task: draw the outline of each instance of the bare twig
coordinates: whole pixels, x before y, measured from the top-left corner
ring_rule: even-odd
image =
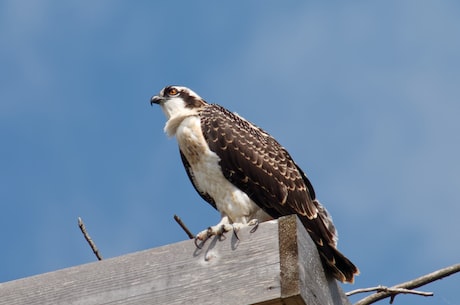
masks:
[[[390,304],[394,303],[393,302],[394,297],[398,294],[411,294],[425,296],[434,296],[433,292],[427,292],[401,288],[388,287],[380,285],[379,286],[354,290],[346,293],[347,296],[349,296],[360,293],[373,292],[371,291],[382,292],[386,292],[392,294],[390,295],[391,297]]]
[[[90,246],[93,252],[96,256],[98,260],[102,260],[103,259],[102,256],[96,246],[94,242],[89,235],[83,222],[81,218],[79,216],[78,219],[78,225],[80,229],[86,240]]]
[[[428,292],[413,290],[402,288],[393,288],[385,286],[379,285],[380,286],[366,288],[358,289],[351,291],[346,293],[346,296],[350,296],[356,294],[370,292],[374,291],[379,292],[390,292],[396,294],[402,293],[405,294],[413,294],[425,296],[433,296],[433,292]]]
[[[404,293],[408,293],[426,296],[430,296],[434,294],[430,293],[411,290],[413,289],[443,278],[458,272],[460,272],[460,264],[457,264],[441,269],[420,277],[391,287],[390,288],[382,286],[360,289],[347,293],[347,295],[350,295],[363,292],[376,291],[377,292],[360,300],[353,305],[368,305],[376,302],[380,300],[385,298],[390,297],[390,304],[392,303],[397,294]]]
[[[194,239],[196,237],[191,232],[186,226],[183,222],[180,217],[178,217],[175,213],[174,218],[175,220],[185,232],[188,236],[190,239]]]

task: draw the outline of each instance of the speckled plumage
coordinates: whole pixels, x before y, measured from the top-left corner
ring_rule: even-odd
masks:
[[[159,95],[152,98],[151,103],[160,104],[168,119],[165,129],[170,136],[175,135],[179,144],[181,158],[189,178],[199,194],[222,214],[223,220],[233,223],[247,223],[253,219],[262,221],[291,214],[297,214],[315,242],[326,268],[340,281],[353,282],[354,275],[359,273],[358,269],[342,254],[337,249],[337,234],[331,218],[326,210],[316,198],[313,187],[304,173],[297,165],[286,150],[271,136],[260,128],[239,116],[216,104],[209,104],[188,88],[175,86],[168,86],[161,91]]]

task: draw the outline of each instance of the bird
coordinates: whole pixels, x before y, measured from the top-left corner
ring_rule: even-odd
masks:
[[[167,119],[164,130],[168,136],[175,137],[178,143],[180,156],[186,172],[195,189],[202,198],[221,213],[221,222],[197,234],[196,239],[203,241],[214,235],[220,236],[225,233],[249,225],[257,226],[261,222],[293,214],[297,215],[316,245],[325,269],[339,281],[353,283],[355,275],[359,274],[358,268],[337,249],[338,234],[329,213],[317,199],[312,184],[300,167],[296,164],[286,149],[282,146],[267,132],[237,114],[217,104],[210,104],[192,90],[183,86],[170,85],[165,87],[156,95],[151,98],[150,105],[159,104]]]

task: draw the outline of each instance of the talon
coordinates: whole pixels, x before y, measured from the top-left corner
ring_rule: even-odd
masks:
[[[234,235],[237,240],[240,240],[238,234],[237,233],[238,229],[232,224],[233,229],[233,233]]]
[[[203,246],[208,239],[213,235],[212,232],[212,228],[210,227],[206,230],[208,231],[204,231],[196,235],[195,239],[194,237],[194,242],[195,246],[199,249],[202,249]],[[199,244],[198,241],[201,241]]]
[[[220,228],[219,235],[222,235],[227,232],[225,225],[226,224],[222,224]]]
[[[195,237],[194,239],[194,243],[196,247],[196,248],[201,249],[202,249],[202,247],[204,243],[202,240],[201,244],[198,244],[198,239],[199,241],[198,237]]]
[[[226,231],[225,226],[226,225],[222,224],[219,229],[219,231],[217,231],[217,234],[219,238],[220,241],[221,239],[221,241],[226,239],[226,236],[224,234]]]
[[[250,231],[250,233],[254,233],[257,229],[259,225],[259,221],[256,219],[251,220],[249,223],[247,223],[249,224],[247,225],[254,226]]]

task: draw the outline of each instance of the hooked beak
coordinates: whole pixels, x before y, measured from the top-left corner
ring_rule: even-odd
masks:
[[[161,97],[157,96],[153,96],[150,101],[150,103],[151,105],[156,104],[160,104],[164,99]]]

